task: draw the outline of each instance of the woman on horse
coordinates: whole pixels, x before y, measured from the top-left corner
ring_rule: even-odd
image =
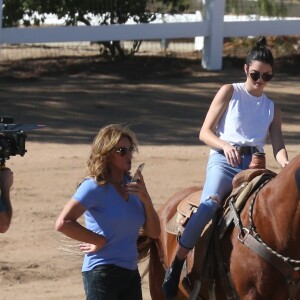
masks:
[[[83,179],[72,198],[66,205],[56,222],[56,229],[71,238],[81,241],[80,248],[85,254],[82,269],[83,282],[87,300],[97,299],[102,300],[112,299],[119,300],[142,300],[141,278],[137,267],[138,259],[137,238],[142,227],[147,235],[153,238],[158,238],[160,233],[160,226],[159,219],[147,190],[141,171],[137,171],[138,178],[133,183],[130,173],[132,164],[133,154],[137,149],[137,143],[134,133],[127,127],[114,124],[102,128],[94,139],[90,156],[87,162],[87,176]],[[82,226],[77,220],[84,214],[86,227]]]
[[[199,139],[211,147],[206,173],[206,179],[197,212],[192,215],[179,242],[179,248],[171,267],[167,270],[162,288],[167,299],[174,299],[177,294],[181,270],[185,259],[188,253],[195,245],[205,226],[214,216],[231,190],[233,177],[242,170],[248,169],[254,152],[263,152],[268,133],[270,136],[274,155],[281,168],[288,164],[288,157],[283,138],[281,127],[281,110],[264,93],[264,88],[274,75],[274,62],[272,53],[266,46],[266,38],[261,36],[255,46],[248,52],[244,66],[244,71],[246,75],[246,82],[227,84],[222,86],[215,96],[208,111],[199,135]]]

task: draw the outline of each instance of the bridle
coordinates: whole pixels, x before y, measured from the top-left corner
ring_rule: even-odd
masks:
[[[253,212],[255,201],[257,197],[258,192],[270,181],[270,179],[263,182],[256,191],[251,201],[249,209],[249,224],[248,228],[243,227],[241,223],[235,225],[239,225],[240,229],[238,236],[238,240],[240,241],[250,249],[268,262],[282,274],[285,278],[287,284],[288,290],[289,295],[288,300],[295,300],[300,288],[300,260],[295,260],[284,256],[280,254],[267,245],[257,233],[255,227],[253,220]]]

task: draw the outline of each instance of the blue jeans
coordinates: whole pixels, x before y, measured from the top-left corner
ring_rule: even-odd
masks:
[[[181,238],[179,242],[184,248],[191,249],[194,247],[207,223],[212,219],[219,208],[218,204],[209,197],[216,196],[223,202],[230,193],[232,189],[232,181],[234,176],[242,170],[248,169],[252,158],[251,154],[241,156],[241,163],[237,167],[233,167],[227,163],[226,157],[222,151],[211,154],[209,157],[206,172],[206,180],[203,189],[199,207],[195,213],[192,216],[188,222]]]
[[[85,292],[87,300],[142,300],[141,278],[138,269],[134,270],[131,270],[119,267],[115,265],[110,264],[108,265],[100,265],[94,268],[93,270],[82,273]]]

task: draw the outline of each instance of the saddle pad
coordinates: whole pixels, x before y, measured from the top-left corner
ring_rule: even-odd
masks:
[[[202,191],[197,191],[185,198],[179,203],[177,207],[177,211],[167,224],[165,230],[169,233],[177,235],[181,235],[183,232],[187,221],[191,216],[197,209],[199,205],[201,195]]]

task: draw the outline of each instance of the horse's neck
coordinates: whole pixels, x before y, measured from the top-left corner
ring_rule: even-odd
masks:
[[[287,166],[259,192],[255,205],[257,216],[255,218],[259,224],[255,224],[260,235],[259,230],[268,238],[271,239],[274,237],[273,242],[278,249],[290,248],[290,243],[294,243],[295,239],[300,240],[300,194],[297,181],[298,180],[296,175],[300,167],[300,156],[298,156],[296,160],[294,160]]]

